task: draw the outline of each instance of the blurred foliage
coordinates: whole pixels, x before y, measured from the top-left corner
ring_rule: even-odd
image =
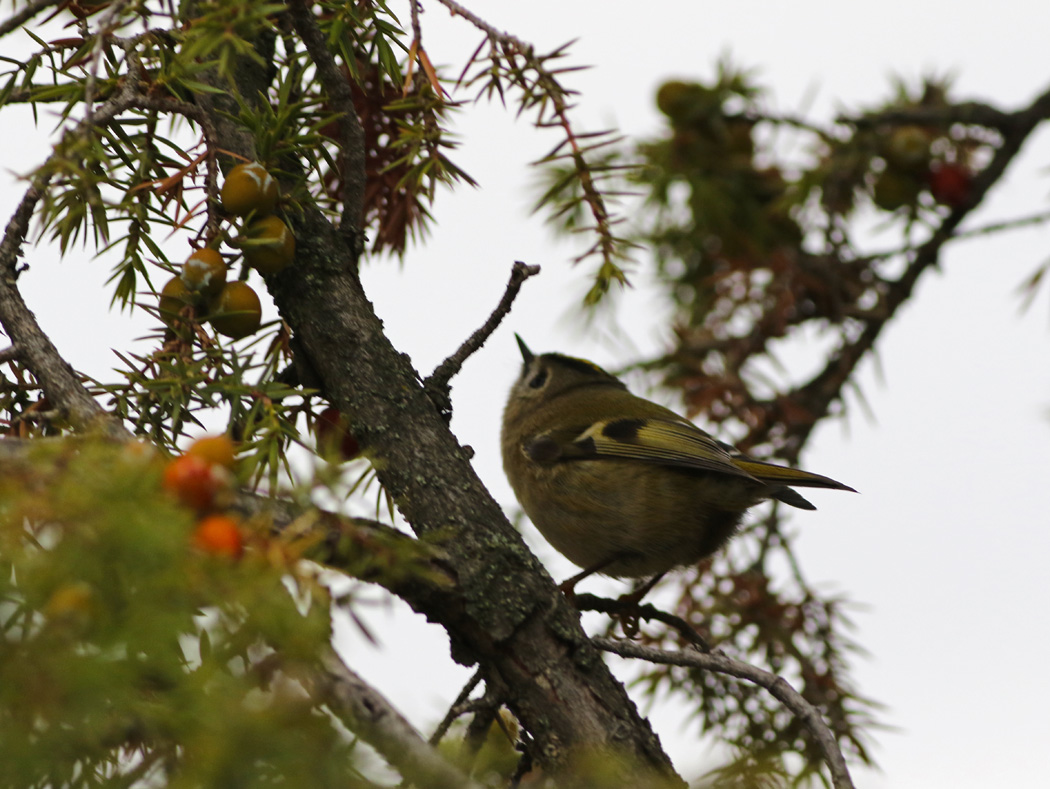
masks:
[[[0,731],[0,787],[169,785],[174,786],[354,786],[354,742],[323,712],[323,701],[297,680],[298,668],[311,665],[330,638],[330,598],[312,566],[299,561],[296,543],[270,536],[265,522],[253,525],[246,538],[248,549],[241,561],[206,553],[192,546],[193,515],[159,488],[163,462],[145,445],[118,446],[91,441],[35,442],[21,460],[7,460],[0,482]]]
[[[690,413],[744,427],[738,445],[795,460],[805,435],[831,404],[812,401],[802,381],[777,364],[778,341],[802,333],[824,355],[828,347],[847,345],[867,324],[883,322],[890,312],[885,297],[905,261],[953,210],[969,206],[973,179],[1001,137],[995,129],[955,122],[946,82],[929,79],[912,93],[899,83],[891,100],[824,129],[795,118],[765,113],[760,89],[749,75],[724,63],[710,84],[667,82],[655,98],[669,126],[661,137],[639,144],[637,154],[645,163],[637,172],[647,198],[637,226],[639,239],[654,249],[659,272],[675,308],[675,346],[666,356],[645,365],[682,393]],[[905,239],[900,248],[870,252],[865,249],[876,235]],[[785,160],[786,149],[803,152]]]

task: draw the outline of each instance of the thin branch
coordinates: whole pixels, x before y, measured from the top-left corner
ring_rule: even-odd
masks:
[[[979,102],[967,102],[943,106],[928,106],[879,111],[858,117],[838,116],[836,123],[850,125],[860,128],[869,128],[875,126],[890,126],[913,125],[945,127],[955,124],[977,125],[1000,130],[1006,130],[1017,121],[1017,113],[1009,113]]]
[[[339,227],[340,233],[349,244],[356,260],[364,250],[363,218],[366,177],[364,132],[359,119],[348,80],[339,68],[316,21],[311,3],[301,0],[292,0],[287,6],[292,23],[302,40],[317,70],[317,74],[334,109],[341,115],[339,124],[342,153],[342,169],[341,176],[343,209]]]
[[[765,689],[793,713],[812,735],[822,750],[836,789],[852,789],[853,785],[844,757],[833,734],[824,722],[816,708],[808,702],[781,677],[720,653],[672,652],[644,646],[631,642],[606,638],[592,638],[592,643],[598,648],[628,658],[638,658],[661,664],[691,667],[725,674],[749,681]]]
[[[7,363],[16,360],[20,357],[20,351],[16,345],[12,345],[7,348],[0,351],[0,364]]]
[[[1008,231],[1039,225],[1050,222],[1050,211],[1042,211],[1027,216],[987,223],[954,233],[945,243]],[[914,252],[916,247],[913,243],[905,246],[864,255],[864,259],[877,260],[882,260]]]
[[[333,711],[357,734],[374,748],[408,780],[419,786],[455,789],[481,789],[479,785],[441,758],[439,754],[425,742],[406,719],[394,708],[386,698],[350,669],[333,650],[329,649],[320,657],[321,666],[312,679],[319,687]]]
[[[431,736],[428,741],[431,746],[437,746],[448,730],[454,720],[464,713],[463,705],[483,677],[479,669],[463,688],[450,706],[448,711]]]
[[[80,430],[100,428],[107,436],[126,440],[130,435],[120,422],[102,409],[86,390],[75,372],[43,331],[22,298],[17,286],[17,263],[33,212],[49,184],[49,175],[36,178],[27,190],[7,225],[0,247],[0,322],[11,341],[18,347],[22,361],[38,380],[48,400],[63,413],[73,427]],[[95,115],[94,124],[107,123],[127,109],[135,105],[138,95],[137,80],[127,79],[118,94],[103,104]],[[82,120],[66,136],[84,135],[92,128]]]
[[[89,57],[86,77],[84,83],[84,100],[85,108],[84,123],[87,128],[93,128],[94,103],[98,72],[105,44],[112,32],[116,27],[115,23],[128,0],[114,0],[105,10],[100,17],[98,27]],[[83,23],[83,32],[87,33],[86,19]],[[125,50],[130,57],[130,50]]]
[[[744,113],[743,117],[750,121],[757,123],[764,122],[796,128],[818,136],[827,143],[832,144],[838,141],[833,132],[803,118],[789,114],[779,114],[763,111],[751,111]]]
[[[422,37],[420,21],[420,5],[419,0],[410,0],[411,21],[411,25],[413,33],[413,39],[418,46],[422,46]]]
[[[512,44],[523,54],[531,53],[534,48],[511,34],[499,30],[476,15],[468,9],[453,0],[438,0],[444,5],[455,15],[462,17],[487,34],[489,38]]]
[[[58,4],[63,0],[34,0],[6,20],[0,23],[0,37],[1,37],[20,28],[23,24],[48,8]]]
[[[217,155],[220,148],[219,135],[210,115],[197,105],[171,98],[149,95],[141,95],[136,102],[136,106],[145,109],[182,115],[200,126],[205,146],[205,187],[208,209],[207,213],[206,234],[209,241],[220,235],[221,223],[221,215],[217,208],[219,204],[219,168]]]
[[[455,353],[445,359],[425,381],[424,386],[429,392],[444,393],[447,398],[451,378],[458,373],[467,358],[481,348],[509,312],[513,302],[525,280],[540,273],[540,266],[528,266],[517,260],[513,265],[511,275],[502,298],[485,323],[466,340]]]

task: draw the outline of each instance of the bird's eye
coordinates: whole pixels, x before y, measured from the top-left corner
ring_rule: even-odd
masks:
[[[536,374],[533,378],[529,380],[528,384],[529,388],[538,389],[543,386],[547,379],[548,372],[545,368]]]

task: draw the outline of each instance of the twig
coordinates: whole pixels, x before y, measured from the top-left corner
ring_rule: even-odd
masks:
[[[834,736],[826,725],[815,707],[808,702],[781,677],[720,653],[673,652],[640,645],[633,642],[607,638],[591,638],[592,643],[598,648],[628,658],[637,658],[656,663],[690,667],[722,673],[752,682],[765,689],[793,713],[812,735],[822,750],[836,789],[852,789],[853,785],[844,757]]]
[[[373,747],[407,779],[419,786],[476,789],[481,787],[444,760],[435,750],[424,741],[411,725],[390,703],[383,695],[366,683],[343,662],[333,650],[329,649],[321,656],[319,669],[311,679],[317,684],[335,713],[356,733]]]
[[[1035,225],[1040,225],[1050,221],[1050,211],[1043,211],[1022,217],[987,223],[954,233],[945,243],[1013,230]],[[864,259],[883,260],[912,252],[917,248],[910,244],[905,246],[864,255]]]
[[[471,678],[458,695],[428,741],[431,746],[436,746],[447,732],[453,721],[464,713],[463,705],[483,677],[479,669]]]
[[[128,0],[115,0],[99,17],[98,29],[89,56],[87,72],[84,85],[84,99],[85,109],[84,122],[87,128],[94,129],[94,103],[99,65],[101,61],[105,43],[115,26],[114,21],[118,18]],[[87,30],[87,22],[83,20],[83,30],[86,36]]]
[[[16,345],[12,345],[7,348],[0,351],[0,364],[7,363],[16,360],[20,357],[20,353]]]
[[[453,0],[438,0],[444,5],[455,15],[463,17],[473,25],[487,34],[489,38],[512,44],[523,54],[530,53],[533,48],[521,40],[510,34],[496,28],[469,10]]]
[[[756,123],[764,122],[797,128],[816,135],[826,142],[831,143],[837,142],[834,133],[812,122],[791,114],[779,114],[763,111],[744,112],[743,118]]]
[[[410,0],[411,24],[413,35],[413,39],[420,47],[422,44],[422,35],[420,21],[420,4],[419,0]]]
[[[352,91],[346,78],[340,70],[314,17],[312,4],[301,0],[292,0],[287,6],[290,18],[314,63],[319,78],[335,111],[341,115],[339,123],[342,150],[341,195],[343,206],[339,230],[349,244],[356,260],[364,250],[363,216],[366,181],[364,132],[354,104]]]
[[[540,272],[540,266],[528,266],[517,260],[513,265],[511,276],[504,294],[499,303],[485,323],[466,340],[455,353],[444,360],[424,382],[424,387],[432,397],[436,396],[447,400],[449,391],[449,380],[458,373],[466,359],[480,348],[506,316],[524,281]]]
[[[205,186],[208,208],[207,212],[206,235],[209,241],[220,235],[221,217],[218,209],[220,192],[218,183],[219,169],[217,156],[219,149],[219,135],[210,115],[197,105],[175,99],[156,96],[141,95],[135,105],[141,108],[181,115],[197,123],[204,138],[205,152]]]
[[[522,108],[535,105],[539,107],[539,115],[535,124],[538,128],[561,127],[565,138],[542,162],[552,161],[559,150],[567,144],[570,152],[564,157],[570,159],[581,191],[581,200],[586,204],[594,223],[593,227],[580,227],[579,232],[595,231],[598,240],[573,261],[580,262],[596,252],[602,260],[601,271],[606,283],[614,279],[626,284],[626,276],[615,260],[623,240],[616,237],[612,227],[622,220],[615,217],[606,204],[606,194],[599,189],[594,178],[594,169],[587,160],[587,154],[597,146],[586,144],[586,138],[604,134],[578,135],[569,117],[572,107],[567,100],[574,92],[563,87],[557,80],[558,73],[547,68],[544,63],[545,58],[536,55],[534,47],[514,36],[499,30],[464,7],[454,0],[438,0],[455,15],[461,16],[487,35],[494,50],[501,45],[508,60],[513,63],[515,55],[520,55],[535,74],[535,79],[528,79],[516,63],[508,68],[508,77],[527,96]],[[543,97],[543,101],[537,101],[537,94]]]

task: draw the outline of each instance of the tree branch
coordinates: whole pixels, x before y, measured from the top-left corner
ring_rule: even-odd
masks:
[[[484,70],[483,75],[490,78],[489,90],[494,83],[502,95],[496,63],[506,59],[505,75],[525,96],[521,108],[536,106],[540,112],[534,124],[539,128],[557,127],[562,129],[565,137],[553,150],[537,163],[548,163],[561,159],[569,160],[580,191],[580,200],[585,203],[593,221],[593,226],[577,228],[581,231],[593,231],[598,238],[587,250],[574,259],[578,263],[596,253],[602,262],[595,284],[586,296],[587,303],[596,303],[614,280],[625,285],[628,279],[616,259],[622,259],[624,251],[633,245],[614,234],[613,227],[623,220],[614,215],[607,203],[607,195],[596,184],[596,168],[587,159],[594,150],[616,142],[608,132],[578,135],[570,118],[571,105],[569,99],[573,91],[563,87],[557,78],[560,72],[547,67],[545,62],[561,55],[564,47],[547,56],[538,56],[533,46],[512,35],[499,30],[454,0],[437,0],[455,15],[460,16],[485,33],[492,49],[493,68]],[[516,63],[519,56],[535,77],[527,77],[525,70]],[[464,76],[476,57],[477,51],[464,70]],[[607,139],[596,143],[592,140],[602,137]]]
[[[683,666],[718,672],[750,681],[764,688],[798,717],[823,750],[835,789],[852,789],[853,785],[843,755],[833,734],[824,723],[818,711],[793,689],[787,681],[771,673],[719,653],[681,652],[670,652],[640,645],[632,642],[606,638],[593,638],[592,642],[600,649],[628,658],[638,658],[662,664]]]
[[[177,114],[195,122],[200,126],[205,145],[205,187],[208,208],[207,213],[206,236],[210,241],[220,234],[221,218],[218,208],[220,200],[220,191],[218,182],[219,170],[217,151],[219,144],[219,132],[208,113],[197,105],[172,98],[142,95],[137,102],[137,106],[155,111]]]
[[[7,225],[0,247],[0,323],[18,350],[20,359],[37,379],[50,403],[61,411],[76,430],[99,429],[111,438],[128,439],[130,434],[119,421],[104,411],[88,393],[75,372],[43,331],[22,298],[17,286],[17,263],[33,212],[49,183],[48,175],[36,178],[27,190]],[[87,134],[97,124],[107,123],[125,110],[133,106],[138,98],[137,80],[127,79],[119,93],[103,104],[95,114],[91,124],[82,121],[63,138]]]
[[[863,128],[910,125],[946,127],[956,124],[977,125],[989,128],[1006,130],[1017,121],[1017,113],[1008,113],[981,102],[967,102],[943,106],[914,107],[874,112],[858,117],[840,116],[835,119],[837,123]]]
[[[20,29],[23,24],[48,8],[59,4],[63,0],[34,0],[7,19],[0,23],[0,37],[16,30]]]
[[[451,705],[445,716],[436,728],[428,741],[433,747],[441,741],[456,718],[468,711],[466,703],[472,691],[482,679],[481,672],[477,671],[461,690]]]
[[[320,666],[310,679],[319,689],[332,709],[348,727],[374,748],[410,782],[416,785],[441,789],[480,789],[479,785],[442,759],[432,747],[426,743],[410,724],[390,703],[386,698],[350,669],[333,650],[329,650],[320,657]]]
[[[303,0],[292,0],[287,5],[289,16],[316,67],[318,76],[334,109],[341,114],[339,125],[343,157],[341,177],[343,209],[339,229],[350,245],[356,259],[364,251],[364,199],[366,186],[365,149],[365,136],[353,99],[353,95],[347,79],[338,67],[313,14],[313,5]]]
[[[639,619],[659,621],[672,627],[687,641],[700,651],[710,653],[712,649],[705,639],[687,622],[680,617],[660,610],[650,604],[640,605],[636,603],[599,597],[588,593],[575,595],[575,605],[581,611],[595,611],[609,614],[615,617],[629,616],[634,618],[635,622]]]
[[[443,413],[451,414],[451,403],[449,399],[449,382],[459,371],[467,358],[481,348],[509,312],[522,284],[527,278],[539,274],[540,266],[527,266],[518,260],[513,265],[511,276],[503,296],[497,306],[484,324],[467,339],[455,353],[444,360],[424,382],[424,387],[439,406]]]

